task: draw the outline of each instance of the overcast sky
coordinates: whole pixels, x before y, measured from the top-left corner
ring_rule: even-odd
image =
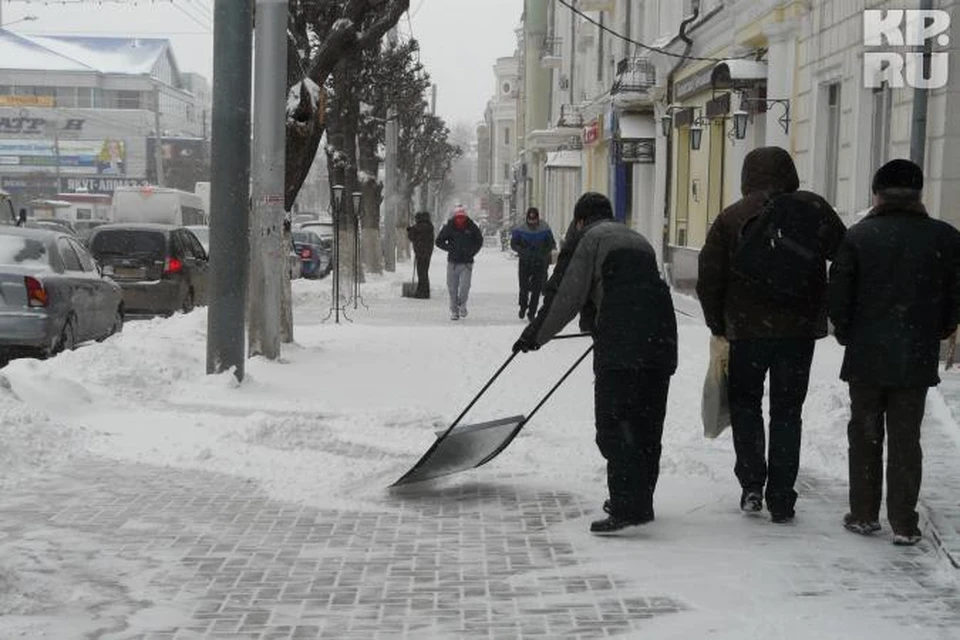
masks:
[[[493,65],[497,57],[512,55],[516,45],[515,29],[522,13],[523,0],[411,0],[410,19],[405,16],[397,27],[402,35],[413,34],[421,43],[421,58],[438,87],[438,113],[452,125],[461,122],[472,125],[481,119],[485,104],[494,92]],[[92,35],[128,35],[168,37],[173,43],[175,55],[182,70],[198,72],[210,78],[212,74],[212,0],[153,0],[126,1],[66,0],[67,4],[41,5],[38,1],[30,2],[1,0],[3,23],[13,31],[24,33],[68,33]],[[31,22],[14,22],[28,15],[36,16],[39,20]]]

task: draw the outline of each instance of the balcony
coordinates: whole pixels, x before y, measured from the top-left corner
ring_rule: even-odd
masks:
[[[585,120],[580,105],[572,104],[562,104],[560,108],[560,116],[557,122],[557,127],[572,127],[579,128],[584,126]]]
[[[562,48],[562,38],[551,36],[547,36],[544,40],[540,53],[540,65],[544,68],[559,68],[563,65]]]
[[[656,86],[656,67],[647,57],[633,57],[623,59],[618,63],[616,77],[611,92],[614,102],[618,107],[629,108],[650,105],[653,101],[650,93]]]

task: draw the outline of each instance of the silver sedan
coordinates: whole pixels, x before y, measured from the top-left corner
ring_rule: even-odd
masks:
[[[90,340],[101,340],[122,330],[124,313],[121,289],[112,279],[103,275],[99,267],[87,250],[75,237],[60,232],[0,225],[0,354],[4,360],[22,353],[45,356],[72,349],[78,344]]]

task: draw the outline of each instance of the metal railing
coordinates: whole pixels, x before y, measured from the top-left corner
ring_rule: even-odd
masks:
[[[646,92],[656,85],[656,66],[646,57],[631,57],[620,60],[617,66],[616,79],[610,93]]]

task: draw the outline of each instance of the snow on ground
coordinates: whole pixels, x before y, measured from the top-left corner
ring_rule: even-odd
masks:
[[[401,263],[397,274],[374,276],[362,288],[363,304],[346,301],[346,319],[338,325],[329,316],[330,281],[294,281],[296,344],[285,346],[282,361],[249,360],[246,379],[239,385],[231,374],[205,376],[206,312],[129,324],[121,335],[45,362],[15,360],[0,373],[0,428],[5,446],[0,455],[0,482],[12,482],[29,472],[41,472],[64,458],[89,453],[119,460],[220,472],[251,478],[276,498],[330,508],[390,508],[388,485],[401,476],[433,442],[435,430],[446,428],[505,359],[524,324],[516,316],[514,259],[494,249],[485,249],[475,268],[469,318],[453,323],[447,317],[443,254],[434,255],[432,301],[402,299],[399,284],[409,276],[409,264]],[[714,442],[702,438],[700,398],[709,334],[699,321],[680,315],[680,368],[671,385],[656,523],[645,529],[642,541],[593,539],[586,531],[588,520],[567,522],[557,529],[600,567],[625,573],[642,588],[651,586],[698,603],[700,610],[659,623],[657,638],[718,637],[900,637],[900,631],[856,616],[860,602],[839,584],[829,598],[796,598],[806,581],[822,580],[824,555],[855,556],[867,567],[888,563],[894,547],[838,533],[842,504],[816,507],[801,496],[797,525],[777,528],[765,520],[751,521],[740,516],[729,431]],[[440,481],[446,483],[491,479],[563,490],[593,499],[598,507],[605,496],[605,469],[593,441],[592,374],[588,358],[499,459],[480,469]],[[804,425],[803,473],[814,484],[846,486],[846,391],[837,379],[841,352],[831,340],[818,343]],[[470,422],[527,413],[589,345],[583,338],[552,343],[534,353],[519,356],[464,421]],[[383,455],[376,459],[343,455],[353,447],[376,447]],[[0,614],[22,605],[0,598]],[[8,566],[0,581],[17,582],[16,571]]]

